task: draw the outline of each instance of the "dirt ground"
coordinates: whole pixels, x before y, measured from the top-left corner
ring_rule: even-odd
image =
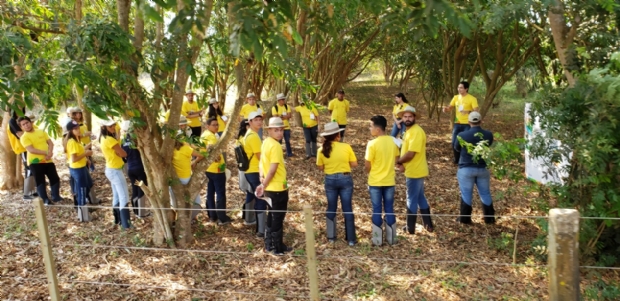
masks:
[[[520,185],[493,179],[492,184],[496,214],[500,217],[496,225],[487,226],[483,223],[478,199],[474,208],[474,225],[457,224],[453,215],[458,214],[459,198],[456,168],[451,162],[450,131],[446,116],[439,122],[429,119],[421,100],[416,107],[420,113],[417,121],[428,134],[427,152],[430,174],[425,183],[425,191],[434,215],[435,233],[424,231],[419,218],[415,236],[399,232],[397,245],[376,247],[371,244],[370,204],[363,164],[353,171],[355,187],[353,200],[359,244],[350,248],[344,239],[343,216],[338,214],[338,241],[330,244],[325,237],[325,200],[322,175],[311,160],[304,160],[303,134],[300,128],[293,128],[293,146],[296,156],[286,161],[290,190],[289,212],[285,224],[285,241],[296,250],[281,258],[264,253],[262,240],[254,236],[254,227],[244,226],[239,209],[244,199],[235,176],[227,183],[229,215],[235,217],[232,224],[220,226],[210,222],[204,213],[194,231],[195,242],[188,250],[160,249],[149,244],[153,220],[132,218],[135,229],[123,232],[114,225],[111,209],[98,209],[92,214],[93,222],[79,224],[70,203],[46,208],[61,293],[63,300],[303,300],[309,297],[303,205],[313,205],[320,294],[326,300],[547,300],[547,276],[545,264],[532,250],[531,243],[540,233],[535,218],[514,218],[510,216],[545,216],[546,212],[538,212],[530,204],[530,195],[522,191]],[[19,190],[0,194],[0,300],[47,300],[49,296],[33,207],[31,203],[22,200]],[[363,162],[365,147],[370,137],[367,120],[374,114],[389,115],[396,88],[354,82],[346,89],[352,104],[345,140],[351,144],[359,161]],[[507,104],[486,118],[485,127],[508,138],[520,137],[523,133],[522,107]],[[103,172],[103,159],[99,153],[99,162],[93,176],[104,206],[111,206],[111,190]],[[395,208],[399,227],[405,223],[405,178],[399,173],[397,180]],[[57,157],[57,166],[61,175],[64,196],[69,197],[68,171],[61,157]],[[329,118],[325,112],[320,118],[323,122]],[[235,158],[230,150],[227,158]]]

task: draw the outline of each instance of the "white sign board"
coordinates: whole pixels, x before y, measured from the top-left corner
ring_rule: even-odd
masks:
[[[531,180],[542,184],[553,183],[562,184],[563,180],[562,179],[568,176],[565,167],[569,164],[564,157],[563,162],[555,163],[551,162],[550,156],[548,157],[533,157],[530,153],[529,149],[533,139],[540,136],[545,138],[545,134],[541,131],[539,117],[536,116],[533,121],[530,117],[530,103],[525,103],[525,119],[524,123],[525,129],[525,138],[527,144],[525,150],[525,173],[527,178]],[[554,145],[559,148],[561,146],[561,142],[553,139],[549,145]]]

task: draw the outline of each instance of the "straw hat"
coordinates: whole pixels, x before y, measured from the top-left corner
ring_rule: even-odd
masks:
[[[213,104],[217,103],[217,100],[214,98],[210,98],[209,100],[209,104]]]
[[[403,111],[397,113],[398,118],[402,118],[405,112],[410,112],[414,114],[414,116],[416,115],[416,111],[414,107],[407,105],[409,106],[405,107]]]
[[[185,116],[181,115],[179,119],[179,125],[187,125],[188,123],[187,118]]]
[[[279,117],[272,117],[269,119],[269,123],[267,127],[265,128],[284,128],[285,126],[282,119]]]
[[[246,98],[254,97],[255,98],[256,97],[254,93],[248,93],[246,96]]]
[[[185,95],[192,94],[196,94],[191,90],[187,90],[185,94]]]
[[[263,117],[262,114],[262,112],[256,111],[249,113],[249,115],[247,119],[249,121],[253,120],[255,118],[261,116],[259,117]]]
[[[322,136],[329,136],[340,132],[345,130],[343,128],[339,128],[339,126],[337,122],[329,122],[324,125],[324,131],[319,135]]]
[[[279,100],[288,98],[282,93],[278,93],[276,99]]]

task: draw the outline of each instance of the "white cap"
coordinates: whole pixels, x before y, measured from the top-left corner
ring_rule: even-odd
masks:
[[[256,97],[254,93],[248,93],[246,96],[246,98],[255,97]]]
[[[248,121],[252,120],[257,117],[263,117],[262,114],[262,112],[256,111],[249,113],[248,117]]]
[[[280,94],[277,94],[276,99],[279,100],[288,98],[282,93],[278,93]]]
[[[111,126],[116,124],[116,121],[112,119],[108,119],[106,120],[101,120],[100,123],[102,126]]]
[[[217,103],[217,100],[214,98],[210,98],[209,100],[209,104],[213,104]]]
[[[468,120],[469,122],[474,123],[480,122],[482,118],[480,113],[475,111],[474,111],[470,113],[469,112]]]
[[[189,90],[187,90],[185,94],[187,95],[188,94],[195,94],[191,89]]]

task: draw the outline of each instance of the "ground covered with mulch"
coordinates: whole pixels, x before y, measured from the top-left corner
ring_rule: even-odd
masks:
[[[547,298],[547,274],[543,254],[537,254],[532,247],[540,233],[536,218],[513,218],[517,216],[545,216],[547,212],[538,212],[530,201],[536,193],[525,191],[523,183],[493,180],[492,187],[498,223],[489,227],[482,222],[480,205],[474,206],[474,224],[465,226],[454,222],[459,210],[459,194],[455,166],[451,163],[450,132],[447,114],[439,121],[430,119],[421,100],[416,108],[420,112],[418,122],[426,131],[428,139],[427,152],[430,174],[425,183],[426,194],[434,214],[435,233],[424,231],[419,218],[415,236],[399,232],[397,245],[376,247],[371,244],[371,206],[362,164],[353,171],[355,187],[353,200],[359,244],[350,248],[344,239],[343,215],[338,216],[338,242],[329,244],[325,236],[325,200],[322,176],[311,160],[304,160],[303,134],[300,128],[293,128],[293,146],[296,156],[286,161],[290,191],[289,212],[285,225],[285,241],[296,250],[280,258],[264,252],[262,240],[254,236],[254,227],[243,226],[240,209],[244,198],[234,177],[227,183],[229,216],[234,217],[234,223],[222,226],[209,222],[205,213],[200,216],[200,223],[194,226],[194,243],[186,250],[162,248],[149,244],[153,220],[132,218],[135,229],[123,231],[113,225],[112,209],[98,209],[92,214],[93,222],[79,223],[70,203],[46,208],[53,248],[63,300],[303,300],[309,297],[303,206],[310,203],[314,211],[313,220],[315,232],[320,294],[326,300],[539,300]],[[22,200],[20,191],[0,193],[0,300],[45,300],[49,297],[33,205]],[[352,104],[345,140],[352,145],[358,159],[362,163],[366,144],[370,137],[367,120],[374,114],[390,115],[393,96],[397,89],[374,83],[353,83],[346,89]],[[505,103],[487,117],[484,127],[510,138],[521,137],[523,133],[522,105]],[[111,190],[103,172],[102,157],[98,154],[99,162],[93,177],[104,206],[111,206]],[[399,225],[405,222],[405,178],[400,173],[397,180],[395,208]],[[68,172],[62,157],[56,157],[65,197],[69,197]],[[326,113],[320,118],[324,122],[329,118]],[[228,159],[235,158],[230,150]]]

